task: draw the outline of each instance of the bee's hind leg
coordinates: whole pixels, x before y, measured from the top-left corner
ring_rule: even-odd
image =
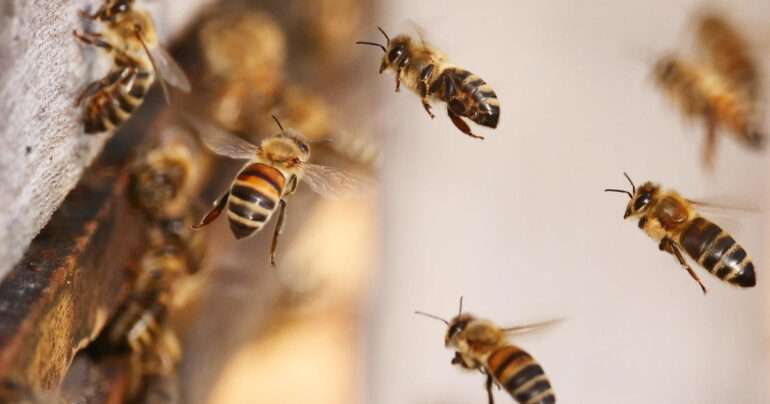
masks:
[[[664,237],[661,241],[659,246],[660,250],[669,252],[676,257],[679,262],[683,267],[700,286],[704,294],[706,294],[707,290],[697,275],[692,268],[686,261],[679,248],[677,244],[667,237]]]
[[[271,245],[270,254],[270,262],[273,267],[276,267],[275,260],[275,251],[277,246],[278,236],[282,232],[283,228],[283,224],[285,215],[286,203],[284,199],[280,199],[280,209],[279,216],[277,220]]]
[[[194,225],[190,228],[196,230],[209,224],[217,218],[220,214],[224,208],[229,198],[230,193],[228,190],[215,204],[211,211],[210,210],[198,225]]]
[[[469,136],[475,138],[483,140],[484,137],[473,134],[469,126],[460,116],[456,114],[448,107],[447,109],[449,117],[454,124],[460,131]]]
[[[494,380],[491,374],[487,372],[485,372],[487,377],[485,385],[488,397],[488,400],[489,404],[494,404],[494,400],[493,396],[492,387],[494,383]]]

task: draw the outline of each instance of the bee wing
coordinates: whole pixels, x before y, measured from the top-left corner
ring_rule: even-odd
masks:
[[[724,227],[733,230],[741,229],[746,222],[747,218],[761,212],[756,207],[743,206],[739,203],[727,202],[721,202],[721,198],[717,198],[717,202],[698,200],[686,200],[695,207],[699,214],[709,219],[714,221]]]
[[[170,105],[170,98],[167,83],[185,92],[190,92],[191,88],[190,82],[182,69],[168,52],[161,46],[158,43],[151,47],[148,45],[140,30],[137,28],[135,32],[145,50],[149,57],[162,89],[166,102]]]
[[[407,19],[406,24],[415,32],[419,39],[422,44],[426,43],[427,34],[424,28],[414,20],[412,19]]]
[[[236,159],[243,159],[250,160],[260,153],[261,148],[226,131],[205,120],[188,113],[183,113],[185,118],[198,132],[203,143],[209,148],[217,154]]]
[[[540,330],[554,325],[563,321],[563,319],[555,319],[548,321],[507,328],[503,328],[502,331],[507,335],[511,335],[522,334]]]
[[[376,181],[370,177],[352,173],[346,170],[332,167],[312,164],[306,164],[304,174],[303,181],[307,183],[313,191],[326,198],[333,199],[366,198],[376,194],[377,186]]]

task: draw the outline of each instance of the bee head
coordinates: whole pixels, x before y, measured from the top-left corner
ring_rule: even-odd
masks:
[[[636,187],[628,175],[625,172],[624,175],[631,185],[632,187],[632,191],[617,189],[605,189],[605,192],[613,192],[624,193],[628,195],[630,199],[624,214],[624,219],[645,212],[659,188],[658,186],[650,182],[647,182],[637,189]]]
[[[355,43],[360,44],[378,46],[383,50],[384,54],[379,71],[381,73],[389,69],[398,69],[402,68],[408,63],[410,58],[407,50],[410,40],[408,36],[402,35],[395,38],[391,41],[389,37],[379,26],[378,29],[385,37],[386,41],[385,45],[373,42],[361,41]]]
[[[130,10],[135,0],[115,0],[110,7],[105,10],[104,15],[108,18],[114,20],[116,16],[117,16],[126,11]]]
[[[674,56],[666,56],[658,61],[655,65],[653,71],[653,76],[657,82],[663,85],[669,84],[677,81],[681,74],[680,63]]]
[[[308,162],[310,154],[309,143],[302,133],[296,130],[289,128],[284,129],[279,120],[274,116],[272,116],[279,127],[280,132],[273,136],[264,140],[262,145],[262,149],[268,159],[274,163],[287,165],[291,167]]]
[[[463,342],[459,339],[459,335],[465,330],[467,326],[474,318],[471,314],[460,314],[449,321],[447,331],[445,337],[445,346],[450,347],[460,348]]]

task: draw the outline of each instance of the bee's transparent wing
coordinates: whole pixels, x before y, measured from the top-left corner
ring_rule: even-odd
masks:
[[[688,202],[694,206],[700,215],[713,221],[722,227],[733,231],[741,229],[750,219],[760,213],[760,209],[740,202],[731,201],[726,197],[709,197],[708,201],[704,200],[692,200],[688,199]]]
[[[187,76],[183,70],[168,52],[161,45],[157,45],[149,49],[150,54],[155,63],[155,67],[158,74],[161,77],[167,82],[173,86],[184,92],[189,93],[191,89],[191,85]]]
[[[136,34],[149,57],[162,89],[166,102],[170,104],[170,98],[167,83],[185,92],[190,92],[191,86],[188,78],[182,69],[168,52],[161,46],[158,43],[151,47],[148,45],[140,30],[137,27]]]
[[[377,191],[377,184],[375,180],[370,177],[352,173],[346,170],[333,167],[311,164],[306,164],[303,181],[308,184],[313,191],[326,198],[333,199],[366,198],[375,195]]]
[[[209,148],[217,154],[236,159],[244,159],[249,160],[254,158],[261,151],[260,147],[238,137],[225,130],[220,128],[205,120],[189,113],[182,113],[185,118],[198,132],[203,143]]]
[[[507,335],[511,335],[522,334],[540,330],[551,326],[561,322],[564,319],[555,319],[548,321],[507,328],[503,328],[502,331]]]

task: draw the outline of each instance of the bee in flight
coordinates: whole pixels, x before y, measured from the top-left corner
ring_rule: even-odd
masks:
[[[216,201],[212,210],[193,228],[198,229],[211,223],[227,206],[227,216],[232,233],[238,240],[255,235],[279,208],[279,213],[273,236],[270,252],[270,264],[275,266],[274,256],[278,237],[282,229],[286,206],[285,198],[294,193],[301,180],[308,184],[312,190],[327,198],[340,199],[356,196],[364,197],[375,188],[372,181],[340,169],[308,163],[310,155],[309,144],[320,141],[308,142],[301,133],[290,128],[284,129],[277,118],[273,117],[281,132],[263,140],[261,145],[257,146],[192,115],[187,115],[188,120],[200,134],[204,144],[216,153],[230,158],[248,160],[236,177],[229,189]]]
[[[80,105],[85,99],[85,108],[83,118],[86,133],[95,133],[111,130],[130,117],[131,113],[142,103],[149,87],[157,77],[167,102],[171,99],[166,83],[186,92],[190,92],[190,84],[183,71],[163,47],[159,45],[154,22],[147,11],[133,9],[134,0],[108,0],[93,14],[81,13],[82,18],[100,21],[105,29],[100,33],[87,31],[81,34],[73,30],[76,39],[84,43],[101,48],[113,55],[113,68],[100,80],[94,81],[87,85],[76,99],[75,106]]]
[[[392,71],[396,73],[396,92],[400,91],[401,82],[420,96],[424,108],[430,117],[434,118],[429,102],[435,100],[444,101],[447,105],[447,112],[451,120],[458,129],[467,135],[480,139],[484,138],[472,133],[470,127],[462,118],[467,118],[480,125],[497,128],[500,112],[499,101],[493,89],[479,77],[464,69],[453,65],[443,53],[421,40],[417,40],[408,35],[400,35],[391,40],[382,29],[378,27],[387,40],[386,46],[372,42],[360,41],[355,43],[381,47],[384,53],[379,72]]]
[[[492,389],[493,383],[503,387],[519,404],[552,404],[556,402],[550,383],[541,366],[528,353],[507,341],[507,336],[525,333],[551,325],[553,321],[509,328],[501,328],[487,320],[479,319],[472,315],[462,313],[462,299],[461,297],[459,314],[449,321],[436,316],[418,311],[416,314],[424,315],[444,322],[448,328],[445,338],[445,346],[456,351],[451,363],[468,370],[478,370],[486,376],[486,388],[489,404],[494,404]]]
[[[742,38],[726,21],[716,15],[707,15],[698,21],[697,38],[705,58],[705,62],[690,62],[676,56],[668,55],[660,59],[653,68],[653,77],[661,89],[678,104],[683,113],[689,117],[703,119],[707,134],[704,150],[704,162],[711,167],[715,155],[717,130],[721,128],[728,129],[750,147],[761,148],[764,138],[762,119],[759,106],[760,81],[756,66]]]
[[[630,198],[623,219],[638,219],[638,226],[659,244],[659,249],[674,255],[680,264],[700,286],[705,295],[707,289],[685,259],[682,249],[696,262],[711,273],[726,282],[743,287],[754,287],[756,282],[753,263],[747,253],[730,235],[715,224],[699,215],[695,208],[697,203],[684,198],[674,190],[661,190],[659,185],[647,182],[637,189],[628,175],[624,173],[632,187],[632,191],[606,188],[605,192],[615,192],[626,193]]]

